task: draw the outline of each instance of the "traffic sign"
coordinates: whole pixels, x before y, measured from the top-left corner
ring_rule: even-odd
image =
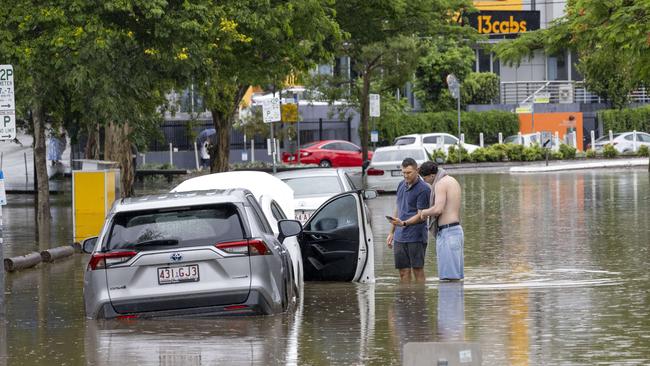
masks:
[[[372,117],[380,117],[380,95],[378,94],[369,94],[369,116]]]
[[[15,106],[13,69],[12,65],[0,65],[0,140],[14,139],[16,137]]]
[[[263,111],[263,122],[266,123],[281,121],[281,117],[280,100],[276,97],[271,98],[271,99],[263,101],[262,105]]]
[[[7,201],[6,200],[6,193],[5,189],[4,178],[2,170],[0,170],[0,205],[6,205]]]
[[[449,74],[446,79],[448,86],[449,91],[451,95],[454,99],[458,99],[460,96],[460,84],[458,80],[454,74]]]

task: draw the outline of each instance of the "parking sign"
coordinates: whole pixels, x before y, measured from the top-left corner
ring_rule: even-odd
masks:
[[[15,108],[13,68],[12,65],[0,65],[0,140],[10,140],[16,138]]]

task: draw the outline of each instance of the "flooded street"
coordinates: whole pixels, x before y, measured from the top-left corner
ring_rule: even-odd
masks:
[[[88,321],[84,318],[82,294],[83,274],[89,256],[78,254],[60,262],[5,275],[6,324],[0,323],[0,365],[286,365],[376,365],[401,364],[403,345],[409,342],[478,342],[484,365],[585,365],[606,364],[629,365],[650,364],[650,259],[650,175],[646,168],[613,170],[564,172],[526,175],[494,174],[465,174],[456,176],[463,189],[462,221],[465,233],[465,283],[439,283],[436,277],[435,246],[429,245],[425,266],[427,281],[424,286],[400,285],[392,254],[384,243],[389,227],[384,217],[394,211],[395,195],[383,195],[367,202],[371,212],[375,245],[376,284],[333,283],[306,283],[301,303],[294,312],[274,316],[197,319]],[[5,258],[72,242],[72,216],[70,195],[53,196],[50,240],[37,240],[32,196],[8,195],[8,205],[3,207]]]

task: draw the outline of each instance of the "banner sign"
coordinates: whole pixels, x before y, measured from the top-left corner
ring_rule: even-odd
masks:
[[[540,11],[480,11],[480,12],[468,14],[469,24],[481,34],[489,35],[491,37],[499,37],[508,36],[513,37],[520,33],[524,33],[530,31],[540,29]]]

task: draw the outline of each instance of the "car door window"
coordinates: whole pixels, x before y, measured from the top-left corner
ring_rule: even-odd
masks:
[[[457,140],[454,138],[450,136],[444,136],[444,143],[448,145],[450,145],[457,144]]]
[[[251,195],[247,195],[246,198],[251,206],[253,211],[253,213],[259,223],[261,230],[268,234],[273,234],[271,227],[261,209],[256,199]]]
[[[358,147],[352,144],[348,143],[339,143],[341,150],[352,152],[359,152],[360,150]]]
[[[355,185],[352,181],[348,174],[346,173],[344,173],[345,178],[349,185],[352,190],[356,190],[357,189]]]
[[[438,136],[428,136],[423,138],[423,143],[432,144],[437,144],[437,142]]]
[[[650,135],[646,134],[639,134],[638,137],[640,137],[640,141],[648,143],[650,143]]]
[[[328,203],[323,209],[317,212],[313,218],[311,218],[304,231],[329,231],[338,229],[345,226],[354,225],[358,224],[356,201],[354,197],[348,194]]]
[[[326,150],[338,150],[337,143],[328,143],[330,144],[323,145],[321,148],[321,149]]]
[[[277,222],[278,221],[287,218],[280,206],[278,205],[276,201],[272,201],[271,204],[271,211],[273,215]]]

